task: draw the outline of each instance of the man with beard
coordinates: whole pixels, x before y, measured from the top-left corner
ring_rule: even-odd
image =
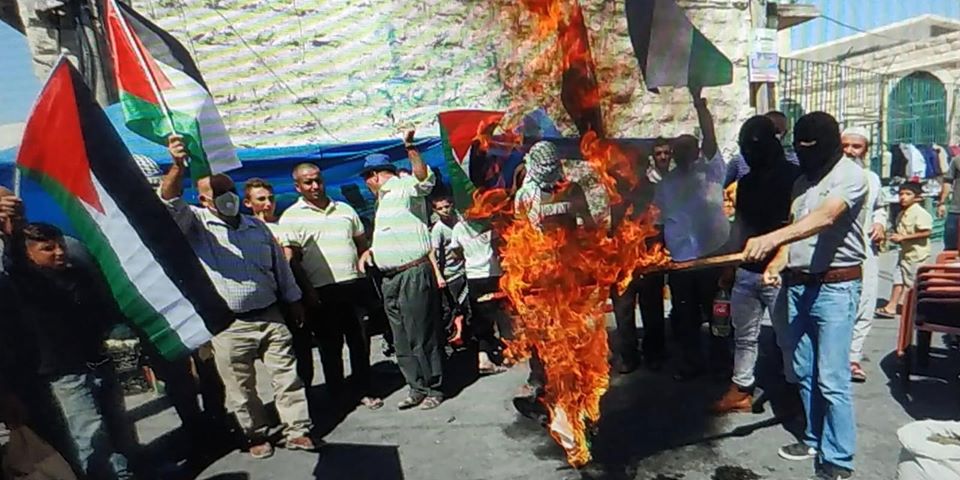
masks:
[[[767,116],[755,116],[746,121],[741,128],[738,141],[742,156],[749,167],[749,172],[739,180],[734,229],[730,243],[736,243],[739,251],[745,239],[770,232],[787,225],[789,218],[792,185],[800,173],[798,167],[787,161],[774,124]],[[725,395],[711,407],[715,414],[751,410],[755,379],[754,371],[758,355],[758,345],[764,311],[773,316],[786,315],[782,302],[778,302],[780,287],[776,285],[764,285],[761,276],[772,259],[772,254],[758,262],[741,264],[736,270],[730,303],[735,345],[732,382]],[[785,326],[786,321],[773,320],[774,327]],[[785,337],[786,331],[777,333],[778,339]]]
[[[869,149],[869,136],[867,131],[860,127],[845,129],[841,138],[844,155],[854,160],[864,171],[868,180],[868,191],[865,207],[872,218],[872,228],[864,230],[864,238],[866,258],[863,265],[863,287],[856,320],[850,352],[850,369],[852,381],[859,383],[866,381],[866,374],[860,363],[862,359],[864,342],[871,328],[877,302],[879,269],[878,244],[883,240],[888,219],[887,209],[881,198],[881,182],[878,174],[870,170],[867,161],[867,156]]]
[[[197,184],[202,208],[189,206],[182,198],[186,151],[182,138],[172,135],[167,146],[174,163],[162,181],[159,193],[196,254],[218,292],[236,315],[236,321],[212,339],[217,368],[226,388],[226,400],[249,441],[249,452],[256,460],[273,456],[274,450],[268,438],[269,418],[256,389],[255,360],[261,359],[271,375],[276,405],[284,430],[286,449],[315,451],[316,445],[311,437],[312,423],[308,413],[305,387],[297,373],[297,363],[292,347],[292,335],[284,320],[284,309],[291,320],[301,326],[304,322],[301,294],[283,252],[262,220],[239,214],[240,198],[230,177],[220,174],[198,179]]]
[[[803,174],[795,183],[791,208],[792,224],[764,235],[748,239],[744,252],[745,262],[765,261],[773,253],[777,253],[764,272],[764,283],[774,285],[782,281],[787,289],[790,334],[785,343],[788,350],[793,350],[793,367],[798,380],[807,423],[801,442],[781,447],[778,455],[789,460],[815,459],[818,479],[847,479],[852,475],[856,436],[848,357],[861,290],[862,265],[866,255],[864,241],[865,208],[868,181],[862,168],[842,153],[839,125],[833,117],[823,112],[814,112],[803,117],[796,123],[794,144]]]

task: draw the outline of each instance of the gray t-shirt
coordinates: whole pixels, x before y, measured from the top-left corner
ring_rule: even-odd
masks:
[[[453,237],[453,228],[448,226],[443,221],[438,221],[433,226],[431,230],[431,243],[432,247],[437,253],[439,262],[441,260],[439,257],[441,250],[443,251],[443,273],[445,280],[449,281],[464,275],[465,271],[465,265],[463,256],[458,253],[455,248],[451,245]]]
[[[867,210],[865,206],[868,189],[868,182],[865,170],[848,158],[843,158],[821,179],[814,184],[804,176],[800,176],[794,185],[791,212],[794,223],[819,207],[829,198],[836,198],[841,200],[849,207],[835,223],[817,235],[789,244],[788,268],[808,273],[822,273],[832,268],[848,267],[862,264],[866,257],[864,237]]]
[[[948,213],[960,214],[960,156],[953,158],[950,162],[948,170],[944,173],[944,180],[952,183],[952,198],[948,205]]]

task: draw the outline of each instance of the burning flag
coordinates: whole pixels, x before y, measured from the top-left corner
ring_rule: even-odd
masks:
[[[564,214],[574,208],[564,196],[577,197],[559,166],[558,158],[528,160],[527,169],[542,170],[536,189],[526,185],[518,194],[517,207],[527,211],[512,212],[503,205],[504,192],[483,192],[465,216],[511,215],[513,221],[493,221],[504,241],[501,253],[504,272],[500,286],[515,311],[515,338],[508,342],[507,355],[516,362],[534,355],[542,362],[546,382],[541,400],[548,412],[550,435],[564,448],[569,463],[577,468],[590,461],[588,427],[600,420],[600,399],[609,386],[608,348],[604,308],[612,289],[628,285],[635,271],[664,266],[670,259],[660,243],[649,247],[646,240],[658,234],[654,222],[658,213],[652,209],[637,219],[625,221],[612,232],[601,226],[584,228],[566,219],[561,228],[542,228],[544,211]],[[561,102],[581,134],[580,151],[593,168],[614,204],[621,201],[617,185],[638,186],[639,180],[619,146],[605,138],[601,92],[596,79],[587,30],[580,5],[576,0],[523,0],[517,4],[501,3],[507,14],[521,7],[538,22],[531,32],[535,40],[555,39],[555,44],[527,65],[536,71],[545,72],[548,78],[525,78],[523,96],[546,105],[544,85],[559,81]],[[559,68],[542,68],[558,53]],[[556,149],[545,147],[543,151],[556,156]]]
[[[193,251],[143,175],[105,114],[95,102],[79,73],[62,57],[44,88],[28,120],[17,158],[17,168],[26,181],[37,183],[64,212],[73,229],[95,259],[120,310],[136,329],[167,359],[176,359],[199,347],[232,322],[233,314],[214,288]]]
[[[626,13],[631,41],[647,88],[653,90],[663,86],[685,86],[700,87],[726,85],[732,83],[732,62],[694,26],[674,0],[626,0]]]
[[[140,15],[130,7],[115,0],[106,0],[106,24],[114,70],[120,95],[120,101],[128,129],[152,141],[166,147],[168,135],[175,134],[183,136],[190,155],[190,171],[193,178],[199,178],[241,167],[238,157],[218,111],[197,66],[185,48],[175,38]]]

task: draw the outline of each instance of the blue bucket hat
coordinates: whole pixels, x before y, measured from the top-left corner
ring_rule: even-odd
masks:
[[[360,174],[362,177],[366,177],[369,173],[383,171],[388,171],[395,174],[397,173],[397,168],[391,163],[388,155],[380,153],[374,153],[366,156],[364,164]]]

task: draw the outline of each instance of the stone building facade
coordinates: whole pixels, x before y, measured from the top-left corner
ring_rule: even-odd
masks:
[[[791,58],[835,67],[822,69],[831,72],[803,83],[798,77],[810,75],[801,68],[792,69],[794,76],[787,74],[782,83],[798,85],[785,95],[799,99],[831,98],[839,110],[838,117],[849,124],[859,124],[875,128],[881,141],[894,143],[911,140],[890,128],[904,119],[897,118],[898,112],[915,116],[920,109],[920,115],[931,116],[930,121],[943,123],[943,133],[937,135],[939,142],[960,144],[960,121],[957,114],[960,89],[960,21],[931,15],[924,15],[832,42],[786,54]],[[915,143],[929,143],[929,131],[919,135]],[[918,102],[924,104],[914,108],[903,102]],[[915,91],[901,92],[908,88]]]
[[[573,132],[559,102],[545,101],[546,105],[517,105],[516,84],[526,73],[529,55],[511,39],[507,24],[492,2],[469,0],[421,0],[414,2],[359,0],[297,0],[283,3],[258,0],[131,0],[134,7],[178,38],[193,52],[237,144],[251,146],[362,141],[390,137],[413,125],[426,135],[437,135],[436,113],[455,108],[507,109],[544,107],[565,131]],[[687,89],[664,89],[657,95],[644,89],[631,47],[622,1],[582,0],[601,83],[605,89],[607,128],[612,135],[628,137],[669,136],[695,130],[696,120]],[[721,0],[680,0],[693,23],[734,62],[734,85],[704,90],[716,117],[721,146],[732,150],[739,124],[751,114],[746,67],[751,22],[749,1]]]

